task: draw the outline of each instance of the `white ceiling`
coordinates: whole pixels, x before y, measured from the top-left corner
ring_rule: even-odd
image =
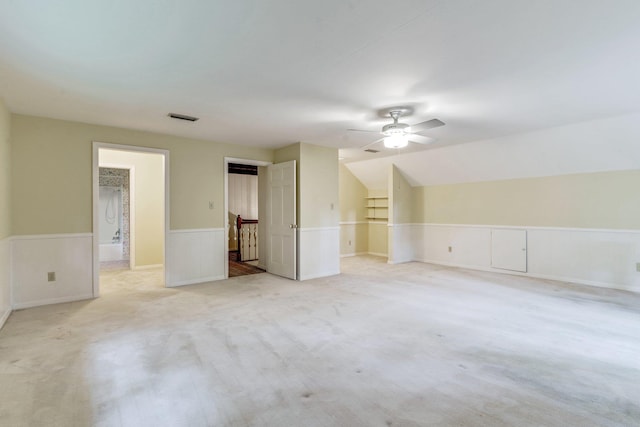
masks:
[[[346,132],[347,127],[377,130],[386,122],[375,115],[376,109],[397,105],[413,106],[415,115],[404,120],[410,124],[437,117],[447,125],[426,133],[444,147],[640,111],[640,0],[406,0],[402,1],[354,0],[297,1],[293,0],[214,0],[8,1],[0,2],[0,94],[12,112],[167,133],[216,141],[275,148],[299,141],[347,149],[360,147],[376,138],[375,134]],[[167,119],[169,111],[201,117],[195,124]],[[342,155],[352,159],[360,150],[342,150]]]

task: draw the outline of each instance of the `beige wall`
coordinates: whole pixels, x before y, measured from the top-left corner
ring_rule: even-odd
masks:
[[[3,101],[0,97],[0,239],[3,239],[11,235],[11,171],[12,167],[11,158],[10,135],[10,114]]]
[[[9,238],[12,234],[11,215],[11,170],[12,166],[11,159],[10,132],[10,114],[1,97],[0,99],[0,328],[2,327],[11,309],[11,255]]]
[[[338,227],[340,216],[339,200],[338,153],[337,148],[323,147],[309,144],[301,143],[299,176],[300,190],[300,196],[299,203],[301,216],[299,220],[299,225],[304,228],[315,227]]]
[[[135,224],[133,224],[133,236],[135,240],[135,267],[163,264],[164,236],[164,157],[160,154],[100,149],[99,154],[99,162],[101,166],[127,165],[134,167],[134,188],[130,189],[134,193]]]
[[[170,229],[223,228],[225,223],[223,170],[225,156],[268,161],[273,161],[273,151],[236,145],[224,144],[132,130],[20,115],[12,115],[12,199],[13,235],[65,233],[83,233],[92,231],[92,200],[91,196],[92,174],[92,141],[165,149],[170,151]],[[214,201],[215,210],[209,210],[209,201]]]
[[[304,143],[296,143],[274,151],[274,162],[279,163],[293,160],[297,161],[296,174],[297,220],[298,226],[306,228],[334,226],[338,225],[340,216],[339,209],[338,158],[338,150],[334,148],[322,147]]]
[[[389,222],[392,224],[407,224],[412,222],[413,196],[413,189],[396,166],[392,164],[389,176],[390,180],[389,185]]]
[[[339,189],[340,221],[352,224],[341,224],[340,239],[340,251],[341,255],[350,254],[365,253],[369,252],[368,243],[368,226],[366,218],[365,198],[367,197],[367,189],[349,170],[345,165],[339,164]]]
[[[369,253],[385,256],[388,254],[388,226],[386,222],[370,222],[368,229],[368,241]]]
[[[546,177],[423,187],[414,187],[413,221],[418,223],[473,224],[582,228],[625,229],[640,229],[640,198],[636,196],[640,187],[640,171],[632,170]]]
[[[346,166],[340,163],[339,170],[339,189],[340,211],[340,220],[345,222],[362,221],[366,220],[366,207],[365,199],[367,196],[367,189],[349,170]]]

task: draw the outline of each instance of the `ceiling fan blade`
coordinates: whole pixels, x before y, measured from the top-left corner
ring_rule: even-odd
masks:
[[[436,142],[436,139],[415,134],[411,134],[410,136],[409,134],[409,141],[420,144],[426,144],[424,145],[430,144]]]
[[[419,133],[424,131],[427,130],[445,125],[445,123],[438,119],[431,119],[411,126],[411,131],[414,133]]]
[[[381,138],[377,140],[367,144],[359,148],[361,149],[365,149],[383,140],[385,138]]]
[[[347,129],[347,131],[355,131],[360,132],[377,133],[381,133],[378,131],[367,130],[357,129]]]

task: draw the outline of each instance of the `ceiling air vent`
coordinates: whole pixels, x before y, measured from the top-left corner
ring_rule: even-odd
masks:
[[[366,149],[363,151],[371,153],[378,153],[379,151],[380,150],[370,149]]]
[[[169,113],[168,116],[174,119],[176,119],[194,122],[198,120],[199,120],[199,118],[191,116],[181,114],[173,113]]]

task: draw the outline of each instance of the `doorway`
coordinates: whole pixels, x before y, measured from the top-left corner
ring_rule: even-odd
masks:
[[[225,251],[226,255],[225,277],[234,277],[265,272],[266,268],[263,261],[264,251],[264,224],[260,222],[261,205],[264,201],[265,194],[261,189],[265,166],[270,163],[243,159],[225,158],[224,172],[225,184]]]
[[[93,202],[94,210],[93,217],[94,273],[93,282],[94,298],[100,295],[100,274],[109,271],[141,270],[154,271],[162,277],[160,286],[165,286],[165,248],[168,226],[168,151],[101,143],[94,143],[93,175]]]

